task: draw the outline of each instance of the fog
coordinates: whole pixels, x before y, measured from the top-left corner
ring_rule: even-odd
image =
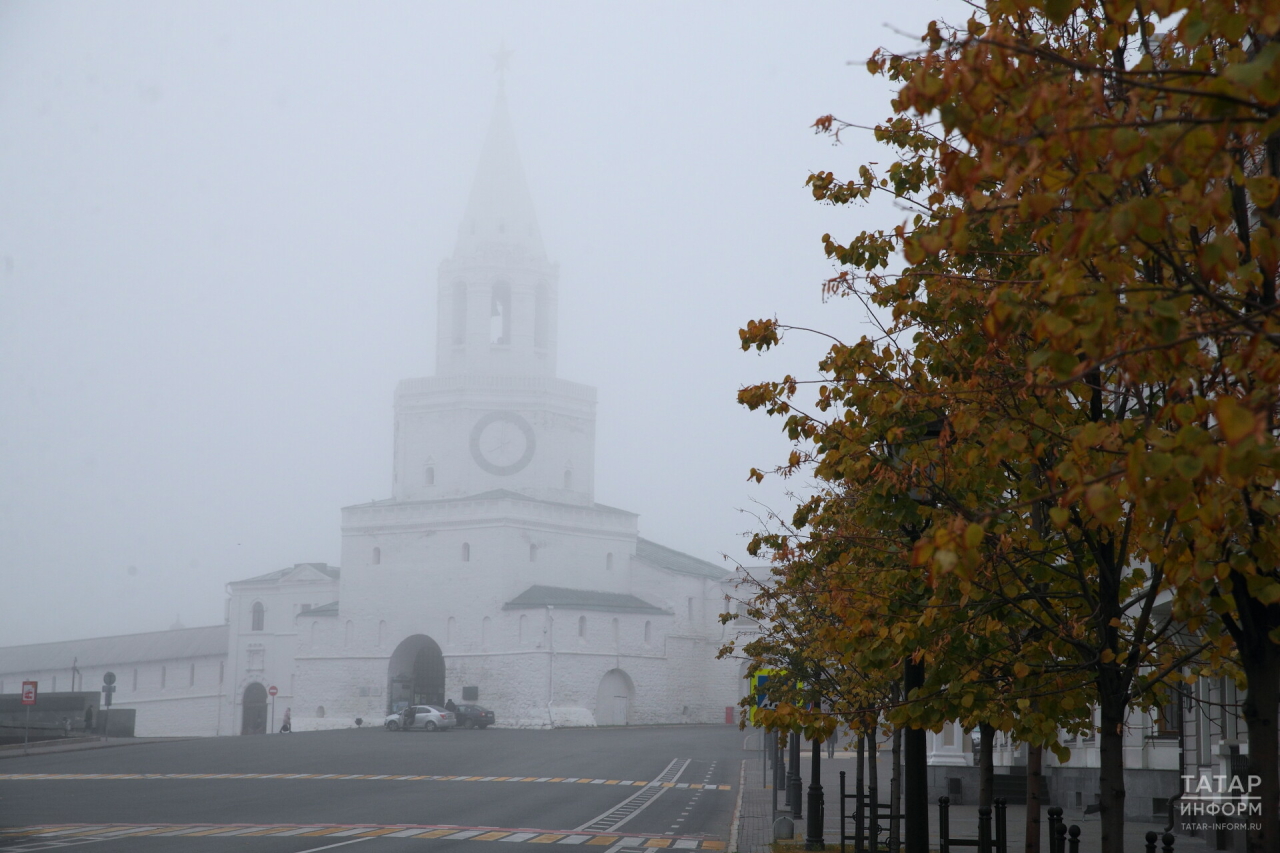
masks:
[[[301,562],[340,563],[339,508],[391,495],[392,394],[399,379],[434,373],[436,267],[451,253],[499,83],[493,55],[511,50],[504,87],[548,255],[559,264],[559,376],[598,388],[595,500],[639,513],[640,535],[725,566],[747,560],[744,537],[767,507],[786,510],[788,483],[748,484],[747,470],[782,462],[790,449],[779,423],[734,402],[740,385],[789,373],[811,376],[824,340],[793,334],[776,354],[743,354],[736,330],[761,315],[855,339],[864,330],[859,306],[821,301],[820,282],[833,273],[819,242],[825,230],[842,237],[905,218],[890,206],[836,210],[816,205],[803,183],[812,170],[854,174],[858,163],[886,158],[865,132],[848,132],[839,146],[809,130],[827,112],[866,125],[888,115],[888,87],[863,65],[877,45],[908,51],[931,17],[965,15],[959,5],[918,1],[889,4],[571,3],[2,3],[0,10],[0,645],[221,623],[226,583]]]

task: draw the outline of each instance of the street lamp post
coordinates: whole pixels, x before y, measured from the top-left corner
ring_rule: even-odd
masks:
[[[803,786],[799,770],[800,751],[799,732],[790,732],[789,737],[789,749],[790,753],[787,770],[787,780],[788,802],[791,808],[793,819],[798,820],[802,817],[801,799]]]
[[[806,851],[821,851],[825,849],[823,837],[824,823],[824,807],[820,771],[820,739],[816,737],[811,741],[811,780],[808,792],[808,806],[809,812],[807,820],[805,847]]]

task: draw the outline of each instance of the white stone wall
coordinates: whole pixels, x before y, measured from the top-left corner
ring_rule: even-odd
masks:
[[[301,678],[296,659],[301,645],[301,632],[310,632],[310,625],[317,618],[333,621],[333,617],[309,617],[303,607],[316,608],[332,602],[338,597],[338,582],[300,563],[282,577],[264,581],[247,580],[230,584],[231,596],[228,609],[230,636],[227,660],[227,683],[221,699],[220,717],[227,722],[223,733],[240,734],[243,718],[244,691],[253,683],[277,687],[275,725],[278,730],[285,709],[293,707]],[[253,610],[255,602],[263,605],[263,630],[253,630]]]
[[[107,666],[81,668],[76,680],[76,689],[93,692],[101,690],[105,672],[115,672],[117,679],[111,708],[136,709],[135,735],[140,737],[213,735],[227,732],[225,725],[220,728],[218,719],[221,679],[225,678],[225,656],[202,656],[155,661],[114,663]],[[72,690],[72,670],[67,668],[27,673],[7,673],[0,677],[0,692],[18,693],[24,680],[37,680],[40,692],[68,692]]]

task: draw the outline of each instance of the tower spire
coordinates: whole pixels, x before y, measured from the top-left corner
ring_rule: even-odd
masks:
[[[532,199],[516,145],[505,94],[500,85],[479,159],[479,164],[451,258],[441,264],[438,295],[437,372],[441,374],[506,375],[555,377],[557,267],[547,259]],[[511,53],[505,49],[495,56],[496,69],[502,74]]]
[[[513,259],[545,260],[546,256],[534,207],[512,129],[503,79],[511,51],[504,50],[495,55],[495,66],[499,74],[499,87],[465,215],[461,221],[453,259],[498,253]]]

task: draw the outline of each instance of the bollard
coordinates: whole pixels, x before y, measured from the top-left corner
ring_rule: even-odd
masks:
[[[1007,801],[1003,798],[994,798],[995,814],[995,846],[998,853],[1008,853],[1007,824]]]
[[[978,809],[978,843],[977,848],[980,853],[992,853],[991,847],[992,839],[992,808],[983,806]]]
[[[939,853],[950,853],[949,848],[949,797],[944,796],[939,798]]]
[[[1154,831],[1148,831],[1145,835],[1145,839],[1146,843],[1145,848],[1145,853],[1156,853],[1157,847],[1157,841],[1159,837],[1158,833]]]
[[[1059,846],[1060,839],[1056,829],[1061,825],[1063,811],[1061,807],[1054,806],[1049,808],[1047,812],[1048,818],[1049,846],[1049,853],[1065,853]]]
[[[1173,853],[1174,847],[1175,836],[1171,833],[1166,832],[1162,837],[1163,847],[1162,846],[1163,853]]]
[[[1079,839],[1081,832],[1079,826],[1072,824],[1069,829],[1068,853],[1079,853]]]
[[[1066,853],[1065,848],[1066,835],[1068,830],[1060,818],[1054,827],[1054,831],[1056,838],[1056,848],[1057,853]]]

